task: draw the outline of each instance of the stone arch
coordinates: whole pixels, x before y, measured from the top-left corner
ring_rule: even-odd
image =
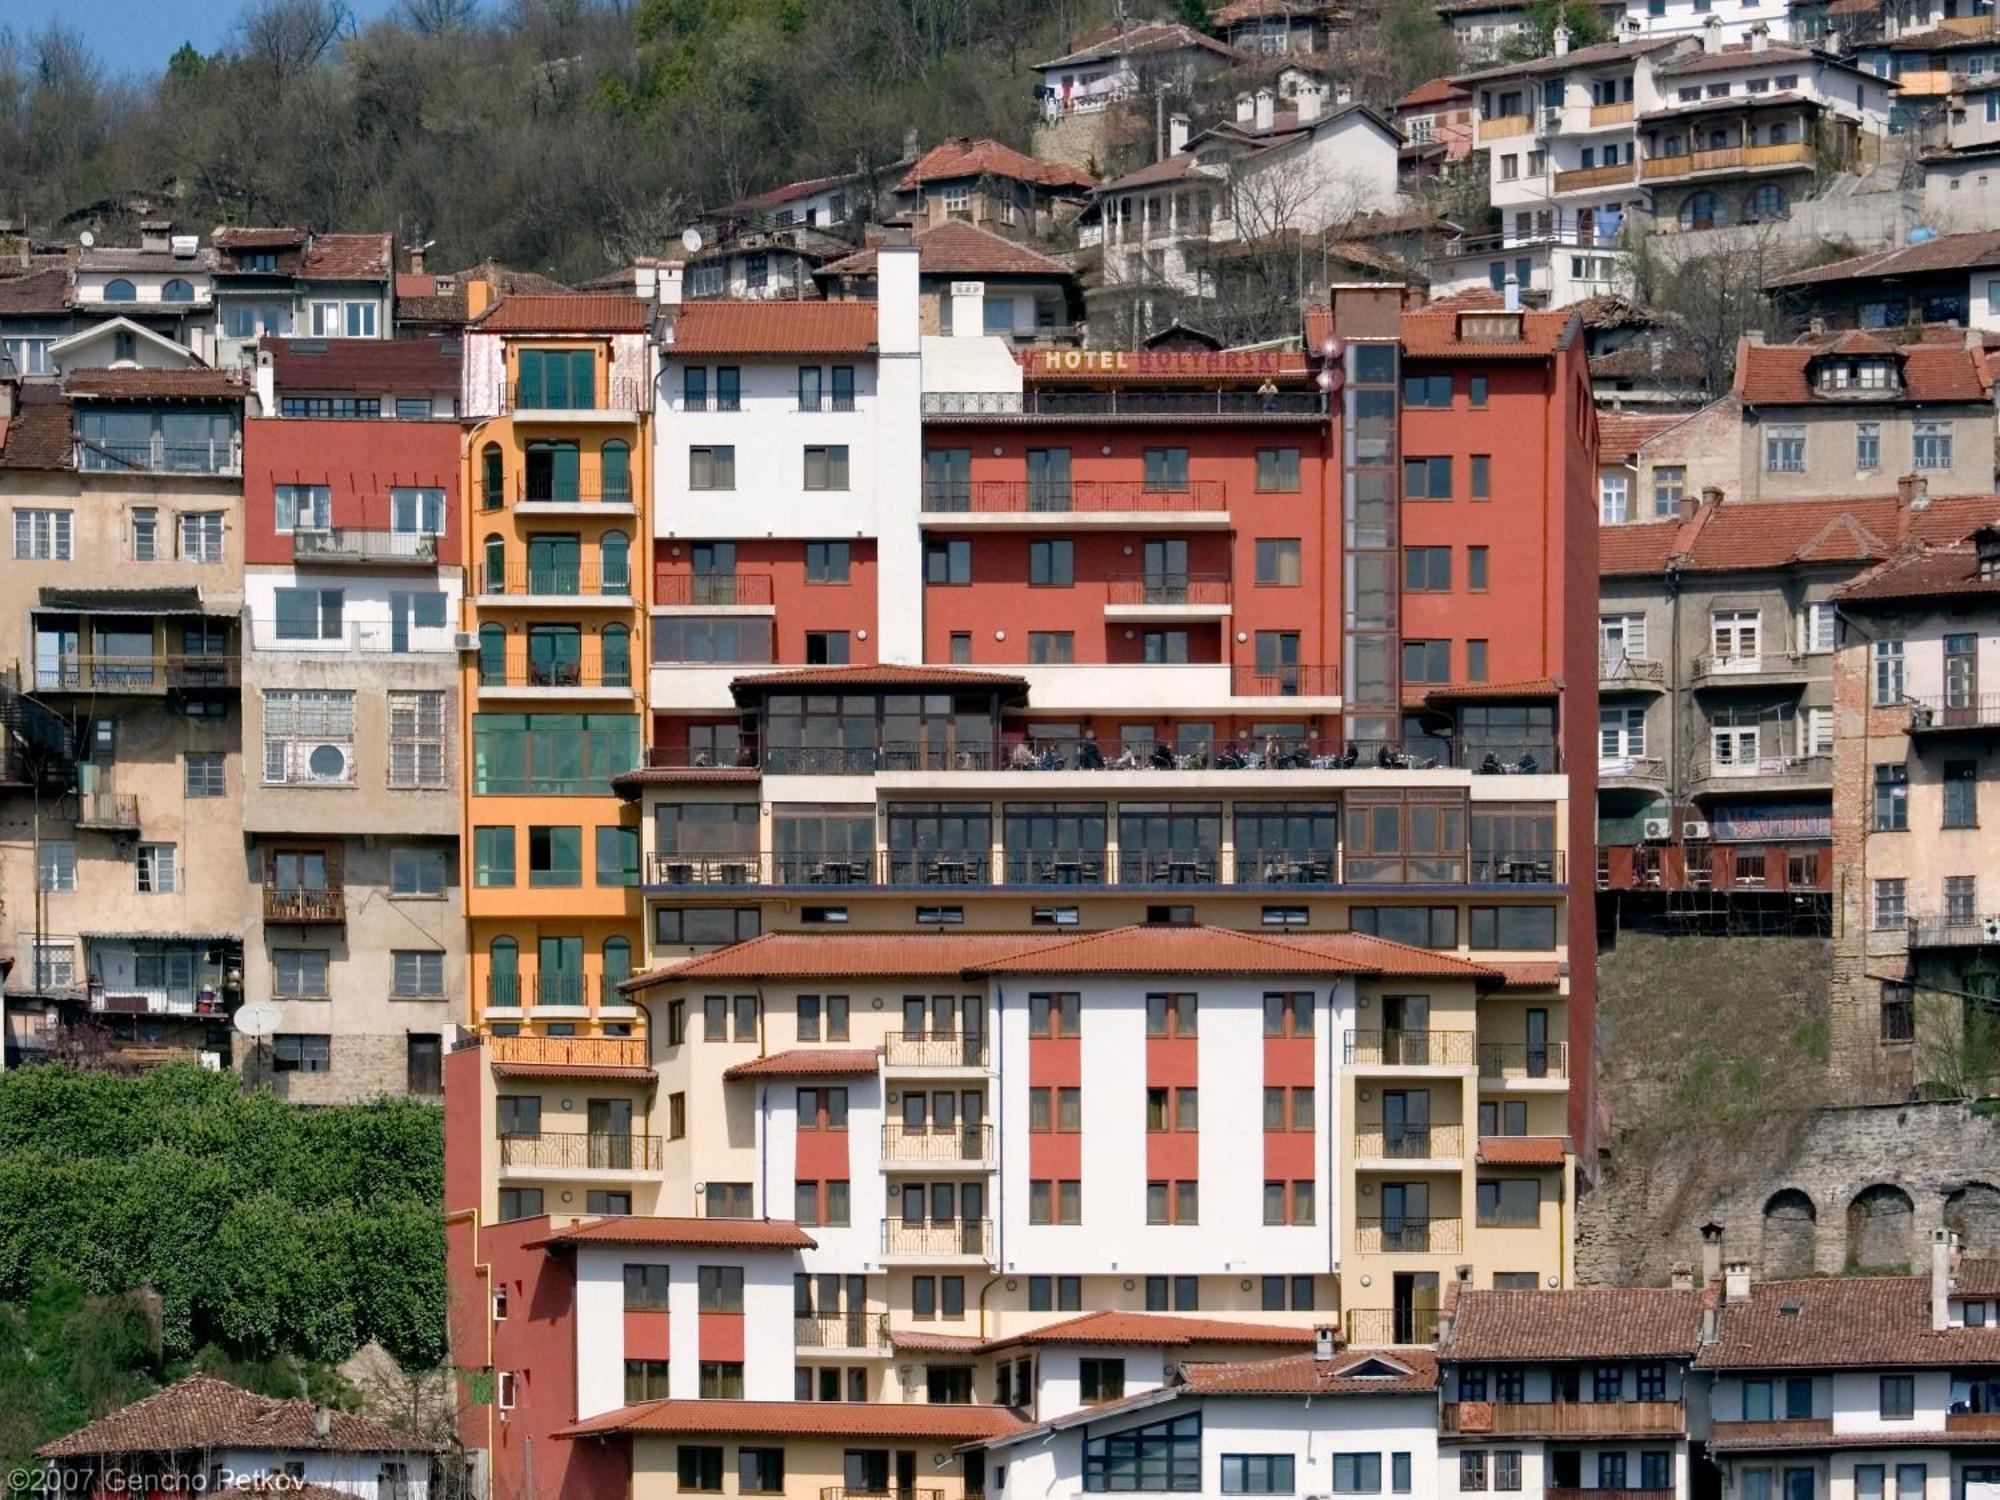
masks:
[[[1811,1275],[1816,1267],[1816,1206],[1809,1194],[1794,1188],[1785,1188],[1771,1195],[1763,1207],[1760,1274],[1765,1278],[1791,1278]]]
[[[1986,1182],[1970,1181],[1946,1197],[1943,1213],[1943,1226],[1956,1234],[1965,1254],[1990,1255],[2000,1250],[2000,1189]]]
[[[1877,1183],[1860,1190],[1850,1202],[1847,1212],[1847,1261],[1850,1268],[1878,1270],[1907,1270],[1912,1263],[1914,1228],[1914,1204],[1908,1193],[1895,1185]]]

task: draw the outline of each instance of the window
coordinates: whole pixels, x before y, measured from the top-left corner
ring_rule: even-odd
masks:
[[[158,559],[158,509],[153,507],[137,507],[131,513],[132,560],[140,562],[151,562]]]
[[[1255,581],[1258,586],[1298,586],[1301,582],[1301,541],[1296,538],[1261,538],[1255,542]]]
[[[1856,424],[1856,450],[1855,465],[1858,470],[1874,470],[1880,468],[1880,424],[1873,421]]]
[[[1452,460],[1449,456],[1404,458],[1403,463],[1404,485],[1404,498],[1411,500],[1449,500],[1452,494]]]
[[[1402,673],[1405,683],[1447,683],[1451,681],[1450,660],[1450,642],[1446,640],[1407,640],[1403,642]]]
[[[749,1183],[726,1183],[710,1182],[705,1185],[703,1200],[705,1216],[713,1218],[748,1218],[752,1216],[752,1189]]]
[[[184,758],[184,795],[189,798],[218,798],[225,795],[225,756],[219,753],[187,753]]]
[[[354,779],[354,728],[355,694],[351,691],[273,690],[264,693],[264,782],[272,784],[320,784],[351,783]]]
[[[344,591],[340,589],[279,588],[274,591],[276,639],[283,641],[324,641],[341,642],[344,638]]]
[[[1257,470],[1256,489],[1260,492],[1298,492],[1300,488],[1300,450],[1296,448],[1262,449],[1257,451]]]
[[[65,509],[31,509],[17,508],[14,512],[14,555],[17,560],[69,560],[72,555],[72,513]]]
[[[1535,1227],[1540,1222],[1541,1188],[1539,1182],[1532,1179],[1479,1179],[1476,1188],[1477,1222],[1482,1227]]]
[[[1871,643],[1871,657],[1873,668],[1873,703],[1877,706],[1896,706],[1904,700],[1904,642],[1894,639],[1878,639]]]
[[[273,1038],[273,1072],[305,1072],[324,1073],[330,1070],[330,1037],[323,1034],[279,1034]]]
[[[1945,761],[1942,774],[1942,827],[1948,829],[1971,828],[1977,826],[1977,763],[1972,761]]]
[[[1488,1454],[1483,1450],[1465,1450],[1460,1453],[1459,1488],[1461,1492],[1483,1492],[1489,1488],[1489,1477]],[[1465,1399],[1485,1399],[1465,1396],[1465,1388],[1461,1383],[1461,1396]]]
[[[1337,1453],[1331,1454],[1331,1488],[1334,1493],[1349,1494],[1375,1494],[1381,1491],[1381,1462],[1379,1453]]]
[[[1084,1489],[1086,1493],[1133,1491],[1199,1493],[1201,1486],[1201,1416],[1194,1413],[1085,1439],[1084,1448]]]
[[[324,949],[286,949],[272,949],[271,956],[273,997],[280,999],[324,999],[329,997],[329,951]]]
[[[502,1188],[499,1193],[499,1220],[504,1221],[540,1216],[543,1212],[543,1189]],[[512,1379],[508,1375],[508,1385],[511,1393]]]
[[[447,784],[445,756],[445,694],[441,691],[392,691],[387,694],[389,746],[387,785],[395,789],[440,788]]]
[[[476,887],[507,887],[515,884],[515,829],[508,826],[482,826],[474,829],[474,883]]]
[[[721,1492],[722,1478],[724,1449],[719,1446],[680,1444],[677,1448],[677,1487],[684,1492]]]
[[[780,1447],[745,1447],[738,1449],[738,1490],[740,1494],[783,1494],[785,1480],[784,1449]]]
[[[627,1403],[664,1399],[669,1395],[669,1361],[661,1359],[625,1359],[624,1364],[624,1398]]]
[[[331,525],[331,489],[328,485],[282,484],[275,487],[274,496],[275,513],[274,526],[279,533],[326,531]]]
[[[1413,546],[1404,548],[1404,589],[1413,592],[1448,592],[1451,587],[1451,572],[1452,550],[1449,546]]]
[[[925,547],[925,582],[932,585],[962,586],[971,584],[971,540],[967,537],[926,542]]]
[[[1878,831],[1902,831],[1908,828],[1908,774],[1905,764],[1876,764],[1873,777],[1873,830]]]
[[[849,450],[847,445],[827,445],[823,446],[807,446],[804,450],[804,488],[809,491],[843,491],[849,489]]]
[[[1914,467],[1921,470],[1951,468],[1953,461],[1953,441],[1952,424],[1944,421],[1918,421],[1913,424]]]
[[[809,584],[847,584],[850,580],[851,546],[847,541],[817,541],[805,543],[805,581]]]
[[[172,893],[177,890],[176,846],[164,843],[141,843],[137,849],[136,873],[138,891],[142,894],[159,894]]]
[[[1686,490],[1686,470],[1684,466],[1661,466],[1655,466],[1653,473],[1653,513],[1656,518],[1670,518],[1678,515]]]
[[[1475,454],[1470,457],[1470,498],[1474,501],[1487,501],[1490,497],[1490,455]]]
[[[1122,1399],[1125,1393],[1125,1361],[1121,1358],[1096,1358],[1086,1357],[1079,1360],[1080,1392],[1084,1404],[1091,1404]]]
[[[1448,374],[1423,375],[1406,373],[1403,378],[1403,404],[1410,408],[1449,409],[1452,403],[1453,388],[1452,377]]]
[[[1143,488],[1152,492],[1186,491],[1188,487],[1188,450],[1184,448],[1148,448],[1143,453]],[[1260,453],[1259,463],[1260,477],[1263,471],[1263,459]]]
[[[1775,426],[1767,429],[1765,440],[1765,468],[1771,472],[1804,472],[1806,435],[1804,426]]]
[[[1494,1487],[1496,1491],[1519,1491],[1522,1487],[1521,1451],[1517,1450],[1496,1450],[1493,1455]]]
[[[574,887],[582,885],[582,829],[575,825],[540,825],[529,828],[529,886]]]
[[[1031,540],[1029,552],[1029,582],[1031,586],[1052,587],[1068,587],[1074,583],[1074,543],[1068,539]]]
[[[1031,663],[1042,664],[1066,664],[1073,661],[1074,632],[1069,631],[1029,631],[1028,636],[1028,658]]]
[[[1909,1375],[1883,1375],[1879,1383],[1879,1415],[1882,1420],[1909,1420],[1914,1418],[1914,1377]]]
[[[602,825],[595,830],[595,883],[601,887],[633,887],[639,884],[639,871],[641,836],[638,827]]]
[[[698,1310],[702,1312],[729,1313],[742,1313],[744,1309],[744,1270],[739,1266],[700,1266],[698,1270]]]
[[[1899,878],[1876,878],[1873,883],[1873,927],[1879,930],[1902,927],[1906,921],[1906,879]]]
[[[1489,587],[1489,548],[1485,546],[1468,546],[1467,551],[1467,587],[1474,592],[1485,592]]]
[[[1602,524],[1622,524],[1630,520],[1630,475],[1622,469],[1599,474],[1600,520]]]
[[[1927,1484],[1927,1466],[1921,1463],[1911,1464],[1898,1464],[1896,1468],[1896,1489],[1898,1500],[1924,1500]],[[1989,100],[2000,96],[1995,94],[1989,94]]]
[[[735,490],[734,445],[716,446],[691,447],[689,451],[689,489],[702,491],[724,491]]]
[[[397,950],[392,953],[392,997],[400,999],[441,999],[444,995],[444,954],[440,951],[416,950]]]
[[[1221,1490],[1226,1494],[1289,1495],[1295,1493],[1294,1456],[1287,1454],[1253,1455],[1223,1454],[1220,1461]]]
[[[1038,1275],[1029,1277],[1029,1311],[1081,1311],[1081,1277],[1074,1275],[1051,1276]]]

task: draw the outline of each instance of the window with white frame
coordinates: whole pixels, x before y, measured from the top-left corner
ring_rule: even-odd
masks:
[[[1600,762],[1618,763],[1642,758],[1645,754],[1645,709],[1641,706],[1600,708]]]
[[[1903,926],[1907,918],[1906,896],[1907,884],[1905,878],[1876,878],[1873,883],[1873,901],[1872,926],[1877,929],[1890,929]]]
[[[326,485],[281,484],[275,487],[274,496],[275,508],[274,525],[277,532],[324,531],[331,527],[331,488]]]
[[[6,359],[18,376],[50,375],[56,372],[50,350],[54,340],[52,335],[8,337],[0,342],[4,349]]]
[[[77,984],[74,941],[65,939],[42,939],[35,943],[35,981],[38,987],[53,988],[71,988]]]
[[[139,562],[151,562],[159,559],[158,539],[159,512],[156,507],[134,507],[131,513],[131,528],[132,560]]]
[[[1830,755],[1833,751],[1833,709],[1828,706],[1813,706],[1802,709],[1799,719],[1799,751],[1801,755],[1812,756]]]
[[[945,186],[942,195],[943,205],[947,213],[961,213],[969,210],[970,186],[961,182]]]
[[[1953,460],[1953,441],[1952,424],[1944,421],[1918,421],[1913,424],[1913,460],[1915,468],[1926,470],[1945,469],[1951,467]]]
[[[1599,480],[1600,520],[1602,524],[1622,524],[1630,520],[1630,474],[1622,470],[1601,472]]]
[[[264,695],[264,782],[271,784],[308,785],[352,784],[355,777],[355,694],[351,691],[311,690],[267,690]]]
[[[391,788],[438,788],[446,785],[445,754],[445,694],[441,691],[404,691],[388,693],[389,739],[389,762],[388,783]]]
[[[179,552],[183,560],[199,563],[221,563],[224,559],[224,513],[220,511],[190,511],[179,514]]]
[[[1713,658],[1718,667],[1738,666],[1755,663],[1760,655],[1760,614],[1756,611],[1717,611],[1711,615],[1711,645]]]
[[[1755,725],[1725,724],[1711,725],[1712,772],[1717,776],[1753,775],[1758,771],[1759,751],[1759,731]]]
[[[1628,675],[1631,662],[1645,660],[1647,644],[1645,614],[1637,612],[1600,615],[1600,657],[1601,677],[1618,678]]]
[[[1878,639],[1871,644],[1873,702],[1875,706],[1894,706],[1903,702],[1905,694],[1904,681],[1904,643],[1899,639]]]
[[[69,560],[72,555],[72,514],[68,509],[18,508],[14,512],[14,555],[17,560]]]
[[[435,999],[444,996],[444,956],[441,951],[423,950],[395,950],[392,955],[393,967],[393,999]]]
[[[1807,603],[1801,615],[1801,649],[1809,653],[1829,652],[1834,649],[1836,642],[1836,620],[1835,607],[1829,600]]]
[[[390,492],[391,506],[391,524],[393,532],[432,536],[440,535],[444,528],[444,491],[440,488],[416,487],[393,487]]]
[[[1686,493],[1686,467],[1681,465],[1656,465],[1653,472],[1654,517],[1670,518],[1677,515]]]
[[[137,889],[142,894],[172,893],[177,890],[177,873],[176,846],[168,843],[141,843],[137,851]]]
[[[312,336],[322,338],[371,338],[376,336],[378,308],[372,300],[351,301],[329,300],[312,302],[309,306],[309,327]]]
[[[1771,472],[1803,472],[1805,465],[1806,432],[1804,426],[1780,426],[1767,429],[1765,440],[1765,468]]]
[[[53,840],[43,839],[37,848],[37,882],[39,891],[50,893],[74,892],[77,888],[77,868],[76,845],[72,840]]]
[[[1878,469],[1880,465],[1880,424],[1876,422],[1864,422],[1856,424],[1856,469],[1865,471]]]

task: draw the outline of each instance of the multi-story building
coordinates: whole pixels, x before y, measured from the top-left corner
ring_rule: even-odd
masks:
[[[1993,675],[1994,603],[2000,584],[2000,499],[1934,536],[1934,545],[1899,553],[1840,589],[1834,600],[1847,623],[1835,668],[1835,710],[1853,729],[1835,741],[1834,852],[1841,872],[1833,1005],[1835,1052],[1861,1087],[1951,1086],[1981,1070],[1992,1033],[1991,947],[2000,937],[1993,895],[2000,877],[1977,827],[1995,794],[1990,738],[2000,721],[2000,700],[1981,685]]]
[[[638,940],[639,829],[609,781],[640,762],[650,576],[644,560],[653,498],[651,283],[625,294],[511,295],[485,308],[486,285],[473,282],[464,347],[462,504],[468,568],[460,738],[465,758],[464,885],[471,1020],[546,1036],[630,1025],[634,1017],[615,987],[632,971]]]
[[[215,250],[202,246],[198,235],[178,233],[170,220],[143,221],[138,248],[85,245],[76,250],[68,296],[78,329],[109,319],[120,319],[194,353],[201,361],[212,361],[216,352]]]
[[[214,362],[221,366],[239,363],[264,335],[333,340],[390,338],[393,330],[394,242],[390,233],[316,233],[302,228],[224,227],[212,234],[214,312],[218,327]]]
[[[1945,235],[1775,276],[1764,285],[1788,310],[1817,319],[1834,329],[1893,329],[1909,324],[1949,324],[1983,330],[2000,329],[2000,233],[1987,231]]]
[[[489,1009],[447,1063],[455,1339],[500,1395],[468,1432],[504,1493],[551,1493],[612,1475],[699,1488],[732,1463],[753,1490],[935,1485],[954,1500],[986,1479],[955,1447],[1169,1384],[1168,1351],[1263,1352],[1337,1316],[1358,1342],[1423,1343],[1457,1265],[1485,1285],[1566,1283],[1577,1144],[1591,1141],[1592,912],[1568,899],[1568,870],[1591,868],[1593,680],[1566,665],[1588,657],[1594,554],[1592,419],[1578,322],[1568,315],[1407,310],[1403,287],[1344,287],[1307,325],[1310,352],[1013,350],[968,306],[947,338],[920,332],[920,248],[881,247],[873,302],[681,304],[674,268],[662,272],[647,766],[616,779],[637,810],[647,970],[577,1012]]]
[[[350,1100],[390,1092],[437,1093],[444,1037],[465,987],[465,925],[460,903],[460,659],[457,651],[466,519],[460,507],[459,345],[446,339],[299,341],[264,335],[256,354],[263,415],[246,422],[243,515],[245,740],[251,754],[241,794],[250,912],[243,970],[246,998],[276,1006],[275,1030],[245,1058],[246,1070],[300,1101]]]
[[[1405,179],[1434,177],[1449,171],[1473,153],[1473,99],[1470,92],[1448,78],[1436,78],[1417,86],[1396,100],[1392,107],[1395,121],[1405,138],[1400,150],[1400,170]]]
[[[1098,112],[1147,90],[1187,92],[1200,80],[1239,61],[1238,54],[1222,42],[1190,26],[1178,23],[1153,22],[1101,30],[1067,53],[1032,67],[1042,77],[1035,94],[1045,118],[1055,120],[1066,114]]]
[[[1212,11],[1209,21],[1229,47],[1245,58],[1288,56],[1326,52],[1334,35],[1348,20],[1344,8],[1327,0],[1231,0]]]
[[[1018,345],[1079,344],[1083,341],[1083,292],[1075,271],[1032,248],[966,222],[948,221],[911,237],[922,267],[919,280],[920,326],[923,334],[954,334],[958,304],[965,299],[981,319],[980,332],[1010,339]],[[823,267],[815,274],[822,292],[831,299],[874,298],[877,247],[869,246]]]
[[[938,144],[916,160],[898,183],[894,194],[900,210],[916,228],[932,227],[951,221],[964,221],[1016,239],[1044,239],[1066,224],[1083,205],[1096,182],[1081,169],[1028,156],[995,140],[960,137]]]

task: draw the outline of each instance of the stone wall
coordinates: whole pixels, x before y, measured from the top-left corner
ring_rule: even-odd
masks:
[[[235,1044],[242,1074],[249,1084],[268,1086],[281,1097],[300,1104],[336,1104],[366,1102],[384,1095],[408,1094],[408,1042],[405,1033],[334,1034],[330,1044],[330,1066],[325,1072],[271,1071],[271,1043],[253,1044],[239,1037]]]

